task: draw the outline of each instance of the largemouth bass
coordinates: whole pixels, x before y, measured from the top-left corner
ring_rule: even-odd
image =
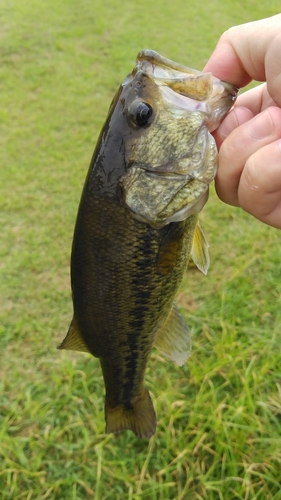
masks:
[[[231,85],[220,81],[209,73],[202,73],[173,62],[150,50],[139,52],[134,69],[123,81],[113,100],[92,159],[80,202],[73,239],[71,262],[71,279],[74,313],[68,332],[59,348],[85,351],[100,359],[106,389],[105,404],[106,431],[115,433],[126,429],[131,430],[139,437],[149,437],[155,432],[156,418],[150,395],[144,384],[145,370],[153,345],[157,346],[166,357],[179,365],[184,363],[190,351],[190,334],[184,318],[180,315],[174,303],[175,296],[191,255],[198,267],[206,274],[209,263],[207,243],[197,218],[208,197],[208,187],[216,172],[217,154],[215,142],[211,134],[234,103],[237,89]]]

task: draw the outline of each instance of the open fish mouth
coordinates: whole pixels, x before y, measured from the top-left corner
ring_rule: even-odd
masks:
[[[215,130],[218,126],[223,117],[234,103],[237,96],[238,88],[213,76],[210,72],[206,73],[184,66],[160,55],[156,52],[152,50],[141,50],[137,57],[137,63],[131,75],[134,76],[139,70],[151,77],[156,84],[161,87],[161,91],[167,103],[187,109],[190,111],[198,110],[210,115],[208,125],[209,132]]]
[[[124,202],[137,219],[158,228],[170,223],[181,221],[193,214],[199,213],[208,199],[208,186],[215,176],[217,167],[217,148],[211,132],[216,129],[235,101],[237,89],[230,84],[222,82],[211,74],[191,69],[161,56],[152,50],[143,50],[138,55],[135,67],[122,83],[125,95],[130,96],[128,107],[124,103],[124,114],[130,123],[135,116],[131,134],[126,141],[125,155],[128,168],[121,181]],[[136,115],[144,109],[143,118]]]

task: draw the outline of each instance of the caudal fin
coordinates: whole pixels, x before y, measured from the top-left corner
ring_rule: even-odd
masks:
[[[109,433],[118,433],[124,430],[132,430],[136,436],[140,438],[145,438],[150,437],[155,433],[156,425],[156,417],[153,405],[148,391],[145,387],[142,393],[131,405],[131,409],[126,409],[123,405],[119,405],[113,408],[112,408],[106,399],[105,406],[106,432]]]

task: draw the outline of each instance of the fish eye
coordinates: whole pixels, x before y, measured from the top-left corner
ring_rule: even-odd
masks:
[[[130,119],[133,123],[139,127],[143,127],[147,124],[153,113],[153,110],[150,104],[141,101],[132,106],[133,108],[134,109],[129,110],[129,115]]]

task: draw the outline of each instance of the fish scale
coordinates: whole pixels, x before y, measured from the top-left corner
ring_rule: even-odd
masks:
[[[99,358],[105,384],[105,416],[107,433],[130,429],[139,437],[149,437],[155,432],[156,418],[150,395],[144,384],[145,371],[153,345],[159,348],[163,355],[181,366],[190,353],[190,331],[173,302],[191,254],[199,269],[206,273],[209,264],[208,245],[198,221],[198,214],[206,202],[208,195],[208,186],[215,174],[217,160],[214,151],[214,140],[207,130],[215,128],[231,106],[235,98],[235,88],[206,74],[200,73],[168,60],[153,51],[144,51],[139,54],[135,68],[125,79],[112,102],[107,119],[99,137],[82,193],[74,232],[71,259],[71,282],[74,314],[67,335],[58,348],[85,351]],[[194,158],[194,164],[190,161],[179,162],[184,157]]]

